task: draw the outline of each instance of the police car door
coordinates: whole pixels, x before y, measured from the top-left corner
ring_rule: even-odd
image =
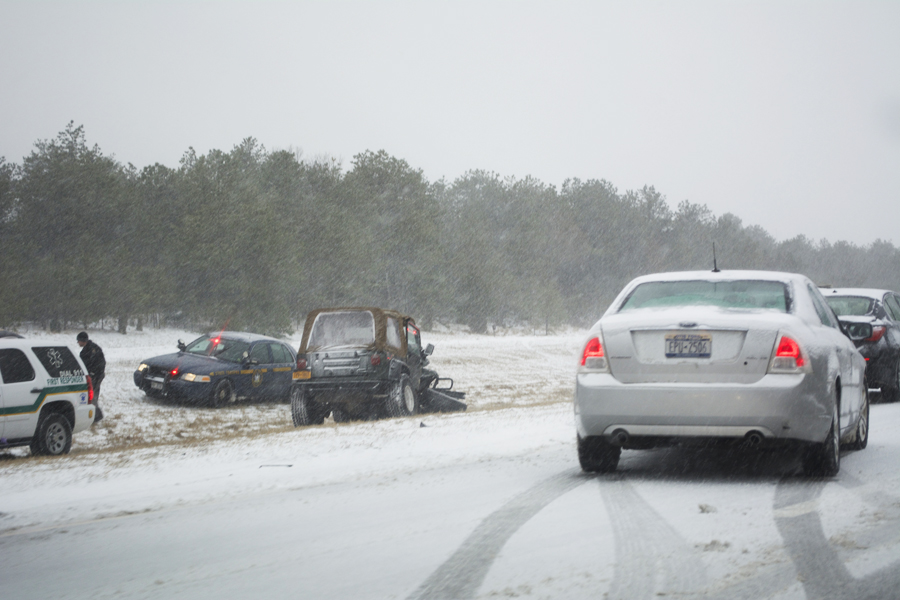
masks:
[[[292,376],[296,361],[291,351],[286,345],[274,342],[269,344],[270,349],[272,356],[272,363],[267,374],[269,381],[269,385],[267,389],[267,394],[274,399],[287,399],[292,381]]]
[[[267,389],[270,385],[271,373],[271,360],[268,343],[264,342],[256,342],[250,349],[247,364],[242,367],[242,374],[249,374],[249,385],[245,394],[255,397],[267,396]]]

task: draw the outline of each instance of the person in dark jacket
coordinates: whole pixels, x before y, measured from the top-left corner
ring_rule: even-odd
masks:
[[[81,348],[80,356],[91,378],[94,391],[94,404],[96,409],[94,421],[95,423],[103,419],[103,413],[99,405],[99,400],[100,386],[105,376],[105,369],[106,361],[102,350],[96,343],[91,340],[86,332],[82,331],[76,337],[78,343]]]

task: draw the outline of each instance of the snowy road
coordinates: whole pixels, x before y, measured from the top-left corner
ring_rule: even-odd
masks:
[[[470,413],[280,430],[222,437],[204,443],[152,444],[108,449],[89,436],[70,457],[34,459],[19,451],[0,454],[0,598],[397,598],[681,598],[897,598],[900,575],[900,404],[872,406],[870,445],[865,451],[843,453],[841,474],[825,481],[801,477],[796,458],[766,454],[671,450],[625,452],[616,475],[588,476],[578,470],[570,403],[558,399],[566,390],[550,391],[548,402],[528,402],[528,394],[515,394],[515,380],[500,381],[493,399],[487,380],[473,377],[466,389],[478,388],[485,408]],[[487,360],[495,352],[520,357],[521,377],[547,366],[547,348],[571,348],[570,337],[554,340],[442,340],[448,355],[476,343]],[[112,407],[145,402],[124,392],[109,399]],[[159,412],[191,413],[187,409],[149,405],[148,419]],[[569,373],[545,379],[561,387]],[[287,406],[276,405],[264,410],[287,412]],[[455,376],[461,384],[467,370],[461,367]]]

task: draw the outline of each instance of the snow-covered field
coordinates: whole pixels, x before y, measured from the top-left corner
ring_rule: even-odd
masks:
[[[101,397],[107,417],[96,429],[77,435],[70,456],[34,459],[22,448],[0,453],[0,597],[271,598],[617,598],[702,597],[725,598],[893,598],[900,580],[900,404],[873,405],[870,446],[862,452],[844,452],[841,474],[830,480],[799,477],[796,457],[673,449],[624,453],[616,475],[588,476],[578,471],[570,400],[582,331],[544,336],[488,336],[423,333],[424,342],[436,344],[432,365],[468,393],[469,412],[293,429],[287,404],[256,404],[218,410],[171,405],[146,399],[131,383],[132,372],[142,358],[171,351],[183,331],[128,333],[92,332],[110,362]]]

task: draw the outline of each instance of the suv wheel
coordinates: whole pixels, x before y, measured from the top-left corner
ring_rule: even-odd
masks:
[[[51,413],[43,416],[38,425],[35,436],[31,444],[31,450],[34,455],[58,455],[67,454],[70,450],[72,442],[72,429],[70,423],[61,413]]]
[[[388,412],[391,417],[411,416],[418,413],[418,399],[410,383],[408,375],[404,374],[391,390],[387,403]]]
[[[324,417],[323,412],[317,403],[311,400],[304,387],[300,386],[295,386],[291,388],[290,396],[292,420],[295,427],[306,426],[316,424],[320,424],[324,422]]]

